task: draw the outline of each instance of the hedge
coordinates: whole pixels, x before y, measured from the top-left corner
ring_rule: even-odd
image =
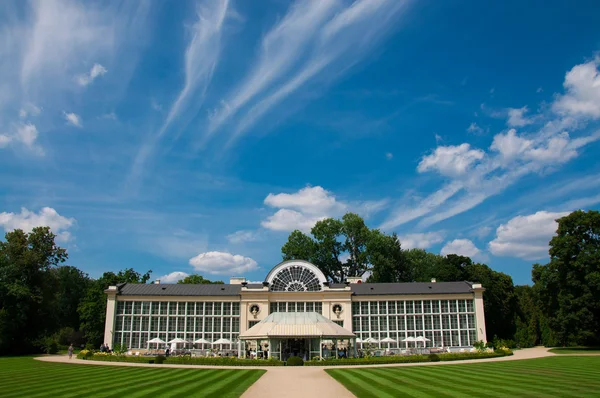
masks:
[[[234,357],[194,357],[186,356],[168,357],[165,361],[160,361],[165,357],[143,356],[133,356],[115,355],[99,353],[93,353],[84,349],[77,357],[83,359],[99,361],[141,363],[154,363],[221,366],[261,367],[272,366],[284,366],[285,362],[276,359],[260,360],[241,359]],[[460,360],[492,358],[512,355],[511,351],[496,350],[495,352],[455,353],[445,353],[434,356],[429,355],[396,356],[374,357],[319,360],[304,361],[304,366],[334,366],[357,365],[410,363],[446,361],[456,361]],[[291,365],[288,358],[288,366],[303,366],[301,365]]]
[[[421,355],[414,355],[410,356],[394,356],[376,357],[354,358],[341,359],[317,360],[305,361],[304,366],[334,366],[357,365],[385,364],[408,363],[432,362],[437,362],[437,359],[432,360],[429,356]],[[449,353],[436,355],[440,361],[452,361],[474,359],[480,359],[500,357],[512,355],[512,352],[493,352],[489,353]]]

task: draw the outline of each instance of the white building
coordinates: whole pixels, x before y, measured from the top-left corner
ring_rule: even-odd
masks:
[[[305,357],[323,356],[323,349],[329,350],[333,347],[345,347],[346,356],[368,338],[377,347],[395,348],[414,347],[414,343],[404,342],[406,338],[422,336],[426,347],[470,347],[477,340],[486,340],[482,284],[463,282],[390,283],[364,283],[358,278],[350,278],[346,283],[338,284],[329,283],[321,271],[311,263],[299,260],[281,262],[271,270],[262,284],[249,284],[242,278],[232,278],[229,284],[217,285],[155,284],[124,284],[109,287],[106,314],[105,341],[112,345],[121,344],[133,349],[145,350],[150,340],[158,338],[166,342],[179,337],[190,345],[195,341],[206,342],[231,341],[236,353],[263,352],[267,355],[280,358],[293,353],[304,353]]]

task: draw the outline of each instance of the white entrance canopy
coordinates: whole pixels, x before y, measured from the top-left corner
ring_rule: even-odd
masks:
[[[315,312],[300,312],[294,313],[274,312],[254,326],[246,331],[240,334],[240,339],[283,338],[289,337],[293,338],[297,337],[310,338],[355,338],[354,334],[321,315]]]

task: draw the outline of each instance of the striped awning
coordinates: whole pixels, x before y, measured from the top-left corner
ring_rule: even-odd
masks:
[[[315,312],[305,312],[291,313],[275,312],[248,330],[240,334],[240,339],[269,338],[302,337],[353,338],[354,334],[321,315]]]

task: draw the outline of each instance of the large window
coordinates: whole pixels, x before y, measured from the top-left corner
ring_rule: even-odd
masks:
[[[398,340],[397,344],[391,343],[391,347],[414,347],[415,343],[401,342],[407,337],[423,336],[430,340],[425,345],[429,347],[471,346],[477,339],[473,299],[470,300],[417,300],[395,301],[367,301],[353,302],[351,307],[353,316],[352,327],[354,333],[363,340],[370,337],[379,340],[388,336]]]
[[[269,313],[278,312],[316,312],[320,314],[322,313],[322,302],[271,302],[269,306]]]
[[[224,338],[234,341],[238,339],[240,326],[240,302],[160,302],[122,301],[117,302],[113,344],[122,344],[132,349],[140,349],[147,348],[147,342],[151,339],[158,337],[165,341],[178,337],[186,340],[190,343],[201,338],[211,341]]]
[[[321,287],[319,279],[313,271],[306,267],[297,265],[286,267],[279,270],[272,280],[271,289],[273,291],[320,291]]]

